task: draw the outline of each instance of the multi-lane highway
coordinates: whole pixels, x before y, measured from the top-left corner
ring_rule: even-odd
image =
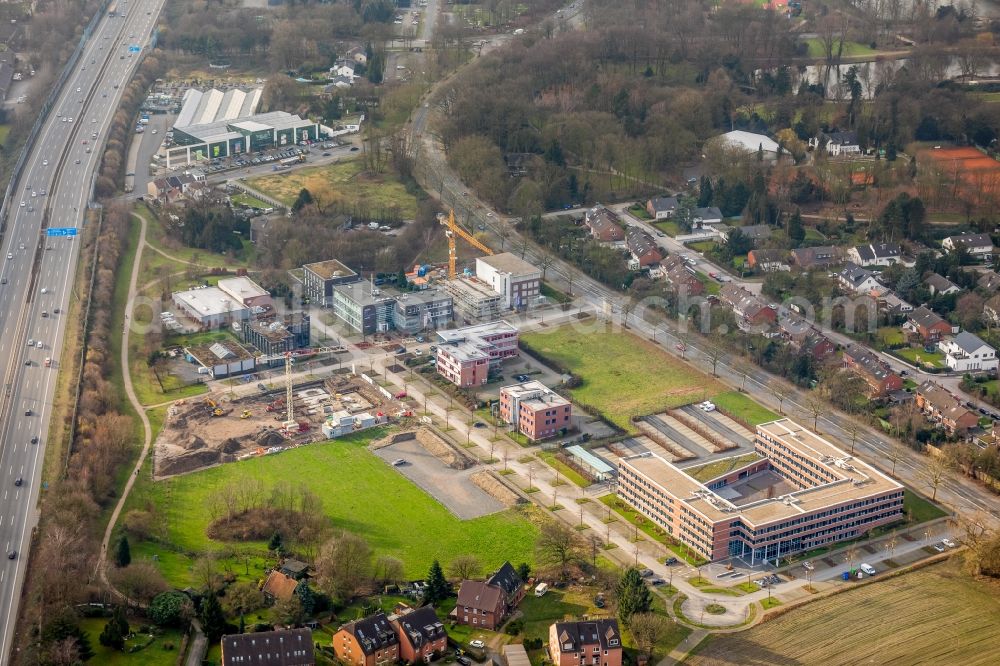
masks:
[[[164,0],[135,0],[117,3],[124,16],[104,17],[88,43],[42,129],[14,189],[0,251],[0,374],[0,543],[3,549],[0,561],[0,665],[8,662],[33,527],[37,522],[37,502],[47,434],[65,328],[65,312],[70,300],[79,243],[71,238],[45,237],[45,227],[79,227],[91,194],[92,177],[102,155],[105,136],[123,90],[141,57],[129,47],[146,46]]]

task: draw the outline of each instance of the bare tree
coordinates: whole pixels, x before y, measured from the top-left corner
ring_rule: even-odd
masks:
[[[950,465],[946,457],[942,455],[937,455],[930,458],[927,462],[921,474],[924,480],[932,490],[931,502],[936,501],[936,495],[939,488],[946,479],[950,469]]]
[[[779,414],[783,414],[783,402],[788,399],[788,390],[778,381],[774,381],[770,387],[771,393],[778,402],[778,410]]]
[[[855,448],[858,437],[861,431],[860,425],[852,419],[853,420],[848,421],[844,428],[845,433],[850,437],[851,443],[850,453],[853,456],[855,452]]]
[[[579,559],[581,546],[580,537],[576,531],[560,522],[553,520],[543,524],[536,544],[539,560],[550,564],[559,566],[561,575],[565,577],[569,565]]]
[[[396,583],[403,579],[404,575],[404,566],[402,561],[396,558],[387,555],[383,555],[376,558],[373,565],[373,580],[378,587],[383,587],[390,584]]]
[[[554,255],[547,251],[542,251],[538,264],[542,272],[542,280],[544,281],[546,278],[547,269],[553,265],[555,261]]]
[[[224,581],[219,571],[213,554],[209,553],[197,559],[193,567],[193,571],[195,578],[201,585],[203,589],[209,592],[214,593],[218,592],[222,587]]]
[[[351,533],[344,532],[326,542],[321,548],[315,564],[319,584],[322,590],[337,600],[344,601],[351,599],[358,593],[365,581],[370,580],[372,563],[370,546],[364,539]]]
[[[449,566],[448,573],[453,579],[460,580],[468,580],[477,578],[481,574],[482,568],[482,562],[474,555],[466,554],[455,557]]]
[[[905,458],[906,452],[904,445],[897,440],[890,440],[886,454],[886,458],[891,464],[891,470],[890,474],[894,477],[896,465]]]
[[[651,654],[654,647],[672,628],[673,623],[669,618],[656,613],[647,612],[643,613],[635,613],[629,618],[628,627],[640,652],[647,655]]]
[[[704,350],[705,355],[711,364],[712,368],[712,377],[718,377],[717,371],[717,367],[723,353],[722,349],[715,345],[707,345]]]
[[[228,588],[224,599],[229,611],[235,615],[242,616],[260,608],[264,605],[264,599],[262,594],[255,583],[251,582],[240,582]]]
[[[829,405],[825,399],[814,391],[807,394],[803,407],[813,422],[813,431],[819,433],[818,422],[819,417],[825,413],[830,409]]]

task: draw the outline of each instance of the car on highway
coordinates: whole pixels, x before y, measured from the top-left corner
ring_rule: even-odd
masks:
[[[40,196],[45,196],[47,195],[47,191],[45,189],[42,189],[38,191]]]
[[[31,441],[30,439],[31,444],[38,444],[39,439],[38,436],[32,436]]]
[[[8,251],[7,258],[8,260],[12,260],[13,258],[13,254],[9,252]]]
[[[44,367],[51,367],[51,359],[50,357],[46,357],[44,361]]]
[[[82,89],[81,87],[77,87],[76,92],[79,93],[83,90]]]
[[[38,340],[36,343],[36,348],[41,349],[42,349],[44,345],[43,342],[44,341]]]
[[[73,117],[68,117],[68,122],[71,123],[73,122]]]
[[[26,411],[25,409],[25,416],[28,417],[32,416],[33,415],[33,411],[31,409],[27,409]]]
[[[23,481],[22,477],[17,477],[14,483],[15,486],[19,487],[23,485]]]
[[[17,556],[17,552],[15,550],[11,550],[8,554],[8,559],[11,560],[15,560]]]
[[[20,207],[22,207],[22,208],[26,206],[26,202],[25,201],[21,201],[20,203]]]
[[[47,159],[43,159],[42,164],[44,166],[48,166],[48,161]]]

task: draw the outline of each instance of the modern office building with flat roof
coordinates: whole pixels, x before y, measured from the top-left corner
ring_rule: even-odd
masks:
[[[489,374],[497,370],[504,359],[518,355],[519,330],[505,321],[490,323],[436,332],[441,343],[436,351],[436,367],[439,374],[458,386],[465,388],[487,383]]]
[[[871,529],[903,519],[904,487],[869,465],[848,454],[824,438],[785,418],[756,426],[755,449],[760,457],[703,484],[661,457],[647,453],[620,460],[617,487],[618,495],[648,518],[706,558],[715,561],[737,556],[752,564],[765,560],[771,561],[831,543],[862,536]]]
[[[331,259],[304,265],[302,269],[302,283],[305,296],[313,303],[326,307],[333,305],[333,289],[335,285],[356,282],[360,280],[360,276],[354,271],[336,259]]]
[[[373,286],[370,282],[361,281],[333,286],[333,314],[357,332],[367,335],[395,330],[413,334],[423,330],[431,330],[446,326],[451,322],[453,302],[451,296],[435,289],[413,292],[404,292]]]
[[[500,389],[499,408],[500,418],[514,429],[532,441],[536,441],[552,437],[571,426],[572,406],[570,402],[538,381],[530,381],[504,387]]]

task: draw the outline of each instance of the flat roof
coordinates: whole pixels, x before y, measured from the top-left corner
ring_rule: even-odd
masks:
[[[253,354],[241,345],[231,340],[202,345],[195,345],[185,348],[185,351],[206,367],[255,358]]]
[[[584,462],[593,470],[601,474],[610,474],[616,472],[615,468],[610,465],[579,445],[567,447],[567,451]]]
[[[217,287],[210,286],[173,293],[174,299],[182,302],[191,309],[204,316],[218,315],[247,310],[243,304]]]
[[[243,120],[241,121],[234,121],[230,123],[231,126],[251,132],[267,131],[273,128],[269,125],[252,120]]]
[[[478,300],[482,301],[491,300],[500,300],[503,296],[494,290],[488,285],[477,278],[463,277],[457,277],[457,278],[445,281],[442,286],[448,291],[453,292],[457,296],[466,298],[470,300]]]
[[[452,346],[453,345],[439,347],[438,354],[452,357],[459,362],[471,361],[489,359],[489,354],[482,347],[471,342],[462,342]]]
[[[447,343],[455,343],[500,333],[517,333],[518,329],[505,320],[498,321],[479,324],[448,330],[438,330],[436,332],[441,341]]]
[[[571,404],[568,400],[552,390],[539,381],[534,380],[502,387],[500,392],[505,392],[513,398],[518,399],[522,405],[528,405],[535,409],[540,409],[547,406],[561,406]]]
[[[303,265],[303,269],[306,269],[317,275],[322,279],[331,279],[337,277],[348,277],[357,275],[357,273],[336,259],[327,260]]]
[[[830,442],[789,419],[780,419],[757,426],[758,432],[780,442],[800,456],[812,461],[834,477],[834,481],[794,491],[777,497],[765,499],[739,506],[723,498],[664,459],[654,454],[644,454],[623,459],[621,463],[628,466],[711,521],[719,521],[738,517],[754,527],[821,510],[825,507],[901,489],[904,487],[869,465],[851,456]]]
[[[175,123],[174,128],[198,139],[204,141],[209,137],[218,137],[226,135],[243,136],[237,132],[232,131],[231,127],[241,127],[246,131],[262,131],[272,129],[284,129],[290,127],[301,127],[315,125],[313,121],[282,111],[273,111],[268,113],[247,115],[234,118],[226,118],[205,122],[195,123],[185,126]]]
[[[265,296],[270,296],[269,292],[264,289],[252,280],[244,276],[236,276],[238,277],[220,279],[217,284],[218,288],[231,295],[243,299]]]
[[[476,262],[483,262],[498,271],[509,273],[515,276],[520,276],[535,273],[542,273],[539,269],[532,264],[509,252],[504,252],[495,255],[478,257]]]

